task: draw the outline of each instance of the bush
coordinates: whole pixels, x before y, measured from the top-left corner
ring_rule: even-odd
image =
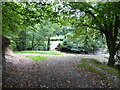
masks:
[[[87,43],[87,44],[81,41],[81,43],[79,39],[76,39],[72,40],[68,38],[66,39],[64,39],[62,43],[61,43],[59,48],[61,49],[59,50],[66,51],[79,52],[84,52],[88,49],[95,49],[99,47],[96,42],[96,44],[91,43]]]

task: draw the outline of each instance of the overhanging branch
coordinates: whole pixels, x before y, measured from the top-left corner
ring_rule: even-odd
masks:
[[[101,30],[97,28],[86,24],[81,24],[81,26],[84,26],[95,29],[99,30]]]
[[[104,29],[95,27],[93,26],[91,26],[87,24],[83,24],[75,23],[71,23],[74,24],[78,24],[76,25],[80,26],[78,25],[83,26],[95,29],[100,31],[100,32],[105,34],[106,33]]]
[[[92,17],[98,21],[98,20],[92,12],[93,11],[88,10],[84,12],[87,13],[91,15]]]
[[[91,28],[98,30],[103,33],[105,33],[103,29],[102,28],[98,28],[91,26],[87,24],[82,24],[80,25],[85,26]]]
[[[101,26],[102,28],[101,23],[92,11],[93,10],[86,10],[85,13],[88,14],[93,17],[96,22],[100,25],[100,28]],[[82,4],[85,5],[83,6],[94,9],[94,7],[90,5],[86,4]]]

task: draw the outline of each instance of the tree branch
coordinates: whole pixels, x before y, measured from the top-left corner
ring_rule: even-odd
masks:
[[[100,25],[101,29],[97,29],[100,31],[105,33],[103,29],[102,30],[102,26],[101,23],[92,11],[93,10],[86,10],[85,13],[91,15],[94,19],[96,22],[97,23]],[[82,4],[86,7],[88,7],[93,9],[95,8],[91,5],[85,4]]]
[[[97,28],[89,25],[87,24],[80,24],[83,26],[89,27],[94,29],[101,30]]]
[[[103,33],[105,33],[103,29],[102,28],[98,28],[91,26],[87,24],[82,24],[80,25],[85,26],[91,28],[98,30]]]
[[[116,42],[118,34],[119,22],[119,18],[116,14],[115,18],[114,31],[114,38]]]
[[[84,12],[87,13],[91,15],[92,17],[98,21],[98,20],[92,12],[93,11],[88,10]]]

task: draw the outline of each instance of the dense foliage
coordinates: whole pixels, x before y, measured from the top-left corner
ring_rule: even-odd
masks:
[[[91,30],[85,30],[88,32],[82,32],[78,34],[79,33],[75,33],[75,35],[72,31],[72,33],[69,33],[65,36],[67,36],[67,39],[66,37],[60,45],[60,49],[64,51],[68,51],[82,53],[84,52],[84,54],[86,50],[91,49],[91,50],[101,48],[106,48],[106,41],[104,35],[100,35],[102,34],[96,31],[95,33],[91,33]],[[79,30],[75,30],[73,31],[77,31]],[[76,35],[77,34],[79,35]]]
[[[72,21],[73,19],[73,24],[79,28],[82,28],[78,30],[81,31],[81,29],[90,28],[95,29],[99,31],[103,34],[104,34],[106,39],[107,45],[109,52],[110,56],[109,58],[108,65],[113,66],[115,63],[114,57],[116,52],[117,52],[120,47],[120,8],[119,10],[120,6],[119,7],[120,2],[106,2],[92,3],[88,3],[84,2],[82,3],[80,2],[79,3],[77,2],[72,3],[68,4],[70,5],[72,9],[68,12],[73,13],[74,13],[75,17],[76,15],[75,21],[73,18]],[[73,15],[71,14],[70,14],[68,15]]]
[[[71,2],[67,3],[67,2],[62,1],[60,2],[55,2],[51,3],[47,2],[3,2],[2,5],[2,11],[3,17],[2,22],[3,22],[2,26],[3,30],[3,35],[8,36],[12,43],[11,46],[16,50],[28,50],[26,49],[33,50],[49,50],[50,44],[50,37],[58,35],[65,35],[66,37],[63,42],[62,47],[72,51],[81,51],[85,49],[89,49],[100,48],[100,47],[105,48],[107,44],[107,47],[110,55],[108,65],[114,66],[115,62],[114,57],[116,52],[120,49],[120,7],[119,2],[100,2],[96,3],[84,2]],[[72,38],[70,37],[68,36],[72,36]]]

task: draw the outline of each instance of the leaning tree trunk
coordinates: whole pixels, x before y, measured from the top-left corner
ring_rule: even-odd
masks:
[[[8,46],[9,48],[10,42],[11,41],[7,38],[3,36],[2,37],[2,77],[3,87],[4,85],[5,78],[6,68],[6,64],[5,51]]]

